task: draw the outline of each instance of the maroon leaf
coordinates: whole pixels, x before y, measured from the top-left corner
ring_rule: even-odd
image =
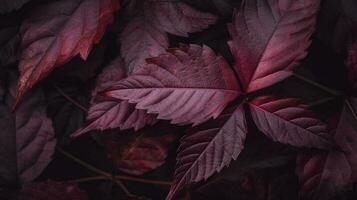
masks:
[[[47,118],[46,113],[45,100],[42,91],[38,89],[33,91],[26,96],[24,104],[21,105],[15,113],[10,113],[10,108],[14,100],[16,92],[16,80],[11,74],[11,83],[10,88],[5,97],[0,103],[0,107],[2,119],[0,122],[1,131],[0,150],[0,157],[1,161],[0,170],[0,178],[10,183],[15,183],[19,180],[21,183],[30,181],[37,177],[49,163],[54,152],[56,141],[52,127],[51,121]]]
[[[224,113],[214,121],[203,124],[201,126],[192,128],[181,140],[181,144],[178,151],[174,182],[166,199],[173,199],[176,193],[186,185],[207,179],[216,172],[221,171],[224,167],[229,165],[232,160],[237,158],[244,146],[244,142],[246,137],[247,131],[246,121],[243,106],[241,105],[233,113]]]
[[[104,70],[99,76],[97,82],[96,87],[93,92],[93,96],[91,104],[86,121],[82,128],[75,132],[72,136],[77,136],[86,132],[93,130],[101,130],[117,128],[124,129],[128,129],[133,128],[137,130],[149,124],[150,125],[156,123],[156,115],[147,114],[145,110],[135,109],[135,104],[131,104],[124,100],[124,101],[116,99],[109,97],[102,96],[97,92],[105,89],[109,87],[113,84],[125,77],[125,72],[121,58],[117,58],[107,67]]]
[[[15,10],[19,9],[25,4],[31,0],[1,0],[0,9],[0,14],[3,14],[8,13]]]
[[[120,38],[121,48],[121,52],[125,62],[127,70],[129,74],[136,68],[144,64],[146,58],[155,57],[165,52],[169,45],[166,31],[167,32],[176,35],[183,36],[187,36],[187,33],[195,32],[203,30],[216,21],[216,17],[208,13],[204,13],[196,10],[185,4],[179,1],[173,0],[162,1],[160,0],[137,0],[132,2],[134,8],[127,14],[130,19],[127,25],[122,32]]]
[[[107,150],[110,159],[116,168],[125,173],[136,175],[141,175],[152,170],[157,168],[162,165],[165,161],[169,151],[173,144],[179,137],[179,132],[174,128],[169,126],[165,126],[165,124],[158,124],[151,128],[143,130],[138,133],[134,134],[106,134],[101,135]]]
[[[25,92],[31,88],[39,81],[45,77],[56,67],[65,63],[78,54],[84,59],[86,59],[94,44],[98,43],[104,33],[106,27],[112,20],[113,14],[118,8],[119,0],[66,0],[60,1],[52,2],[33,11],[31,16],[25,20],[21,28],[22,32],[22,53],[19,65],[20,77],[15,107],[19,104]]]
[[[305,57],[306,51],[310,44],[310,37],[314,30],[316,14],[319,8],[320,0],[314,0],[308,1],[304,0],[251,0],[245,2],[240,12],[236,13],[233,24],[229,25],[229,28],[232,40],[228,42],[235,59],[236,67],[245,92],[252,92],[267,87],[284,79],[291,75],[292,71],[301,59]]]
[[[207,46],[190,45],[175,49],[171,49],[166,53],[154,58],[148,59],[148,63],[140,68],[132,75],[113,86],[105,92],[107,96],[127,100],[131,103],[136,103],[136,109],[144,109],[153,114],[158,114],[158,119],[172,120],[172,123],[179,124],[185,124],[192,123],[196,125],[205,121],[212,117],[216,118],[224,108],[226,104],[239,95],[239,88],[233,73],[222,56],[218,56]]]
[[[292,98],[279,98],[271,96],[262,96],[264,97],[259,97],[249,102],[249,104],[253,119],[258,129],[273,140],[299,147],[325,148],[330,146],[326,125],[314,116],[305,106],[301,104],[299,100]]]
[[[25,186],[21,191],[18,197],[18,200],[73,200],[87,200],[89,199],[86,193],[80,190],[80,188],[75,184],[68,184],[57,182],[52,181],[49,181],[45,182],[33,183]]]

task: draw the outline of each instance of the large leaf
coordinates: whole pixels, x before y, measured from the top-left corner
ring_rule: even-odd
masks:
[[[316,14],[319,8],[320,0],[312,0],[308,1],[304,0],[251,0],[245,1],[242,8],[235,16],[233,24],[229,24],[229,28],[232,40],[228,42],[235,59],[235,64],[245,91],[250,92],[267,87],[286,78],[291,75],[292,71],[301,59],[305,57],[306,51],[310,44],[310,37],[314,30]]]
[[[129,74],[136,68],[145,63],[145,59],[148,58],[157,56],[165,52],[169,45],[167,34],[166,32],[176,35],[187,36],[187,33],[195,32],[203,30],[216,21],[216,17],[208,13],[201,12],[194,9],[182,2],[174,0],[160,1],[162,0],[136,0],[131,2],[133,7],[127,14],[130,19],[121,34],[120,40],[121,44],[121,52],[125,62],[127,70]]]
[[[207,46],[190,45],[175,49],[171,49],[166,53],[154,58],[148,59],[148,63],[137,70],[134,74],[114,85],[104,92],[108,96],[129,101],[129,103],[136,103],[136,108],[147,110],[148,113],[157,114],[159,119],[172,120],[172,123],[179,124],[187,124],[192,123],[196,125],[205,121],[212,117],[217,117],[228,103],[239,95],[239,88],[233,73],[222,56],[218,56]]]
[[[65,0],[63,1],[56,1],[40,7],[32,11],[30,17],[24,21],[21,28],[22,34],[22,53],[19,65],[20,77],[18,88],[18,92],[16,100],[16,106],[18,105],[26,91],[33,87],[39,81],[45,77],[56,67],[65,63],[78,54],[84,59],[86,59],[94,44],[99,42],[104,32],[107,25],[111,23],[114,11],[118,9],[118,0]]]
[[[0,103],[1,115],[2,117],[0,123],[1,130],[0,151],[0,178],[1,182],[5,181],[7,183],[22,183],[30,181],[37,177],[48,164],[51,160],[52,155],[54,151],[56,140],[54,137],[54,132],[51,121],[47,118],[46,113],[45,100],[42,91],[38,89],[30,93],[25,97],[26,101],[18,109],[15,113],[11,113],[10,109],[14,101],[16,88],[16,79],[11,75],[10,89]]]
[[[96,87],[93,92],[92,97],[91,105],[89,109],[86,121],[82,128],[75,132],[73,136],[77,136],[86,132],[93,130],[101,130],[117,128],[124,129],[128,129],[133,128],[137,130],[143,127],[148,124],[153,125],[156,121],[156,115],[147,114],[145,110],[135,109],[135,104],[131,104],[124,100],[124,101],[109,97],[102,96],[97,92],[105,89],[109,87],[113,84],[122,79],[126,76],[123,62],[121,58],[117,58],[108,66],[104,70],[99,76],[96,85]]]
[[[243,106],[241,105],[232,113],[228,112],[223,114],[213,122],[208,122],[197,127],[192,128],[181,140],[181,144],[178,151],[174,182],[166,199],[173,199],[176,193],[186,185],[194,183],[208,178],[215,173],[221,171],[224,167],[229,165],[232,160],[237,158],[244,146],[244,142],[246,137],[247,131],[246,121]]]
[[[357,117],[356,113],[357,107],[357,98],[347,100],[340,116],[338,122],[335,134],[335,139],[341,150],[336,150],[326,153],[320,153],[309,155],[302,155],[298,161],[298,170],[302,187],[301,193],[305,196],[311,195],[318,199],[329,199],[337,195],[345,190],[347,186],[351,184],[357,180],[357,143],[356,139],[357,135]]]
[[[266,135],[275,141],[277,141],[299,147],[322,148],[330,147],[330,142],[328,138],[328,134],[326,125],[313,115],[299,100],[292,98],[281,98],[270,96],[262,96],[250,101],[249,104],[253,119],[257,127]]]

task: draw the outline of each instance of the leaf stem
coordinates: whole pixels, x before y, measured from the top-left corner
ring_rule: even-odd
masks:
[[[114,182],[122,189],[127,196],[134,196],[134,195],[130,193],[123,183],[119,180],[113,178],[112,175],[93,166],[83,161],[67,152],[61,148],[59,147],[57,147],[58,152],[59,152],[68,158],[85,168],[91,171],[101,175]]]
[[[88,112],[88,110],[82,105],[76,101],[68,95],[60,88],[55,84],[53,84],[53,87],[66,99],[74,105],[80,109],[85,112]]]
[[[308,107],[312,107],[320,105],[336,99],[335,95],[334,97],[329,97],[325,98],[312,102],[307,105]]]
[[[151,180],[140,178],[128,176],[122,175],[119,175],[115,176],[115,178],[120,180],[124,180],[136,182],[143,183],[151,184],[165,186],[171,186],[172,182],[167,181]],[[82,178],[74,180],[69,181],[67,182],[77,183],[90,181],[103,180],[108,178],[104,176],[93,176],[95,177],[90,177]]]
[[[321,84],[309,79],[298,74],[294,73],[294,76],[300,80],[301,80],[320,89],[332,95],[337,96],[341,96],[344,95],[340,92],[327,87]]]
[[[356,111],[352,105],[349,99],[345,99],[345,102],[350,111],[351,111],[352,115],[357,122],[357,115]]]

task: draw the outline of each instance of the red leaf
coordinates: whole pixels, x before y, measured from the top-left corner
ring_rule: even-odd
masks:
[[[166,32],[176,35],[183,36],[187,36],[187,33],[195,32],[203,30],[216,21],[216,17],[208,13],[204,13],[194,9],[187,5],[179,1],[173,0],[162,1],[160,0],[137,0],[132,2],[134,4],[133,9],[127,15],[130,20],[122,32],[120,38],[121,48],[121,52],[126,64],[127,70],[129,74],[135,69],[145,63],[145,59],[148,58],[158,56],[163,53],[168,48],[169,44]]]
[[[172,120],[172,123],[179,124],[185,124],[192,123],[196,125],[205,121],[212,117],[216,118],[224,108],[226,104],[239,95],[239,89],[233,73],[224,59],[220,56],[216,56],[214,52],[207,46],[190,45],[175,49],[170,49],[168,53],[163,54],[158,57],[149,59],[147,64],[141,67],[129,77],[121,81],[106,91],[106,95],[116,98],[127,100],[131,103],[136,103],[136,109],[145,109],[148,113],[157,114],[159,119]]]
[[[118,128],[122,129],[128,129],[133,128],[137,130],[149,124],[150,125],[156,123],[156,115],[147,114],[145,110],[135,109],[135,104],[131,104],[124,100],[124,101],[112,98],[99,95],[98,92],[105,89],[109,87],[113,84],[125,77],[125,72],[121,58],[117,58],[108,66],[104,70],[99,76],[97,82],[96,87],[93,92],[93,96],[90,108],[89,109],[86,121],[82,128],[75,132],[72,136],[77,136],[89,131],[94,130],[101,130]]]
[[[253,119],[258,129],[273,140],[299,147],[325,148],[330,146],[326,125],[316,118],[312,113],[308,111],[306,107],[299,102],[299,100],[292,98],[279,98],[271,96],[262,96],[264,97],[259,97],[248,103],[249,104]]]
[[[21,183],[31,181],[38,176],[49,163],[53,154],[56,143],[55,135],[52,126],[52,122],[47,118],[46,113],[45,101],[43,93],[38,89],[31,92],[25,97],[25,101],[14,114],[9,111],[14,101],[14,97],[16,93],[16,80],[11,74],[11,83],[10,88],[3,102],[0,101],[0,110],[2,118],[0,121],[1,136],[0,145],[1,146],[0,151],[0,178],[10,182],[15,182],[20,181]]]
[[[25,92],[31,88],[39,81],[45,77],[56,67],[65,63],[78,54],[85,60],[92,48],[93,44],[98,43],[104,33],[105,28],[112,20],[112,15],[118,8],[118,0],[64,0],[50,3],[31,12],[32,14],[29,18],[25,20],[21,28],[22,32],[22,53],[19,65],[20,76],[19,87],[15,106],[18,106]]]
[[[315,20],[320,2],[319,0],[274,0],[270,1],[266,0],[250,0],[245,2],[240,12],[236,13],[233,24],[229,25],[229,29],[231,34],[232,40],[228,43],[235,58],[237,70],[243,85],[245,92],[252,92],[267,87],[284,79],[291,75],[292,71],[301,59],[305,57],[306,51],[310,44],[310,37],[314,30]]]
[[[101,136],[108,152],[109,157],[112,161],[115,167],[125,173],[136,175],[141,175],[152,170],[157,168],[162,165],[165,161],[169,151],[173,144],[179,137],[179,133],[173,128],[169,126],[165,126],[164,124],[159,124],[152,128],[146,129],[138,133],[132,134],[102,134]]]
[[[166,199],[173,199],[176,194],[183,186],[203,180],[207,179],[216,172],[221,171],[224,167],[229,165],[232,160],[237,158],[244,146],[244,142],[246,137],[247,131],[246,121],[243,106],[241,105],[233,113],[223,113],[219,118],[212,122],[208,122],[198,127],[192,128],[181,140],[181,144],[178,150],[177,161],[176,165],[174,182]]]
[[[80,190],[78,186],[75,184],[68,184],[51,181],[49,181],[45,182],[33,183],[25,186],[21,191],[19,195],[18,200],[87,200],[89,199],[86,193]]]

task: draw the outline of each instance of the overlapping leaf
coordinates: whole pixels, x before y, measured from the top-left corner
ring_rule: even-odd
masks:
[[[315,20],[319,8],[320,0],[314,0],[308,1],[304,0],[252,0],[244,2],[243,9],[235,14],[234,22],[229,27],[232,40],[228,42],[235,59],[235,66],[241,81],[246,92],[252,92],[267,87],[284,79],[291,75],[292,71],[301,59],[305,57],[307,49],[311,43],[310,37],[314,30]]]
[[[329,146],[328,134],[326,125],[319,120],[300,103],[297,99],[289,98],[278,98],[270,96],[263,96],[255,99],[249,103],[251,113],[254,121],[257,126],[262,132],[275,141],[277,141],[299,147],[310,147],[325,148]]]
[[[148,113],[157,114],[159,119],[172,120],[172,123],[181,124],[187,124],[191,123],[196,124],[202,123],[212,117],[216,118],[221,112],[227,104],[239,95],[239,88],[233,73],[222,56],[218,56],[207,46],[190,45],[175,49],[170,49],[167,53],[163,54],[158,57],[149,59],[147,64],[138,69],[134,74],[114,85],[104,92],[108,96],[129,101],[129,103],[135,103],[137,109],[146,109]]]
[[[86,59],[94,44],[99,42],[104,32],[106,27],[112,20],[114,11],[118,9],[119,0],[65,0],[52,2],[31,12],[31,16],[24,22],[21,28],[22,34],[22,53],[19,64],[20,78],[18,86],[18,92],[16,100],[16,106],[18,105],[26,91],[33,87],[39,81],[45,77],[56,67],[65,63],[78,54],[84,59]]]
[[[220,171],[232,161],[232,159],[236,159],[243,148],[247,132],[246,120],[243,107],[242,105],[232,112],[224,113],[213,122],[208,122],[198,127],[192,128],[181,140],[181,144],[178,151],[174,183],[166,199],[172,199],[177,192],[185,185],[197,182],[208,178],[213,174]]]
[[[18,109],[15,113],[11,113],[10,110],[15,98],[16,90],[16,80],[11,74],[11,79],[10,88],[0,103],[1,113],[2,119],[0,123],[1,131],[0,136],[1,134],[0,146],[1,144],[0,155],[1,162],[0,169],[0,180],[9,183],[26,182],[31,181],[38,176],[49,163],[54,152],[56,141],[54,137],[54,132],[51,121],[47,117],[44,97],[42,91],[38,90],[32,91],[30,96],[25,97],[26,101]]]
[[[122,56],[125,62],[127,70],[129,74],[136,68],[144,64],[146,58],[155,57],[165,52],[169,45],[167,32],[176,35],[183,36],[187,36],[187,33],[195,32],[203,30],[216,21],[216,17],[213,15],[208,13],[204,13],[194,9],[182,2],[174,0],[161,1],[159,0],[136,0],[131,2],[133,8],[127,13],[129,20],[120,37],[121,49]]]
[[[122,59],[117,57],[110,65],[106,67],[102,73],[98,78],[96,87],[93,92],[91,105],[89,109],[87,118],[85,123],[82,128],[74,133],[75,137],[91,130],[101,130],[117,128],[124,129],[135,128],[133,129],[137,130],[149,124],[153,124],[157,121],[156,119],[156,115],[147,114],[145,110],[135,109],[135,105],[129,103],[125,100],[120,100],[109,97],[102,96],[96,93],[100,91],[105,89],[125,77],[125,72]]]

